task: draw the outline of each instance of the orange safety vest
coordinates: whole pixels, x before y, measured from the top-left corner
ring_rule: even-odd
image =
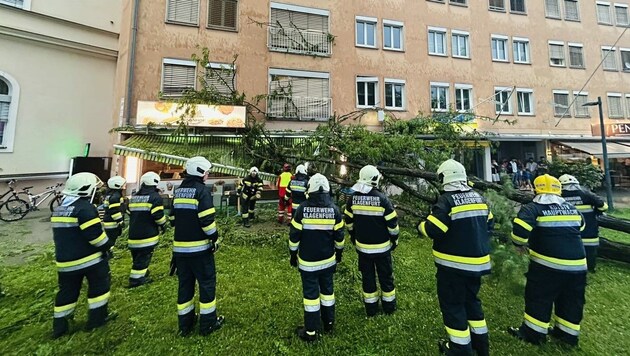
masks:
[[[289,172],[284,172],[280,174],[279,179],[279,183],[278,184],[279,188],[286,188],[289,184],[291,180],[292,176],[293,175]]]

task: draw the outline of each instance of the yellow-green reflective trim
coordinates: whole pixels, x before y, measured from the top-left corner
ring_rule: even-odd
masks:
[[[101,222],[100,218],[97,217],[97,218],[92,219],[80,225],[80,229],[83,230],[84,230],[90,227],[91,226],[98,224]]]
[[[582,219],[580,215],[563,215],[559,216],[543,216],[537,217],[536,221],[544,222],[548,222],[569,221],[581,221]]]
[[[396,217],[397,217],[397,215],[396,211],[393,211],[393,212],[385,216],[385,220],[388,221]]]
[[[335,261],[335,255],[333,255],[333,256],[327,259],[318,261],[305,261],[298,257],[299,261],[299,264],[308,267],[314,267],[327,264]]]
[[[207,238],[206,240],[192,241],[173,241],[173,246],[176,247],[193,247],[202,246],[210,243],[210,242]]]
[[[445,327],[445,328],[448,334],[458,338],[469,338],[470,336],[470,331],[467,327],[466,330],[458,330],[450,328],[446,326]]]
[[[102,241],[107,238],[107,236],[103,231],[98,237],[94,239],[89,241],[89,243],[93,245],[97,245]]]
[[[101,257],[102,253],[100,251],[98,252],[85,257],[78,260],[63,262],[56,262],[56,266],[61,268],[66,267],[70,267],[79,265],[93,260]]]
[[[597,237],[595,238],[582,238],[583,243],[599,243],[600,239]]]
[[[108,292],[100,296],[93,298],[88,298],[88,303],[91,304],[97,303],[108,299],[110,296],[110,292]]]
[[[112,203],[114,204],[110,204],[109,206],[110,210],[112,208],[120,207],[122,205],[119,203]]]
[[[487,323],[486,323],[485,319],[483,320],[468,320],[468,324],[472,327],[474,328],[478,328],[487,327]]]
[[[198,201],[197,199],[187,198],[176,198],[173,200],[173,204],[189,204],[198,205]]]
[[[160,236],[154,236],[156,237],[152,237],[144,239],[136,240],[138,239],[128,239],[128,244],[131,245],[141,244],[153,242],[158,241],[159,237]]]
[[[448,227],[442,222],[437,218],[432,215],[428,215],[430,216],[426,219],[435,225],[442,231],[445,233],[448,231]]]
[[[383,297],[390,297],[395,295],[395,289],[391,290],[393,291],[387,292],[383,291],[382,294]]]
[[[78,222],[78,218],[74,217],[56,217],[54,215],[51,219],[51,222],[70,223],[74,222]]]
[[[71,310],[75,308],[77,304],[77,302],[75,302],[73,303],[61,306],[55,306],[54,308],[54,312],[57,313],[69,310]]]
[[[335,225],[335,220],[333,219],[317,219],[305,218],[302,220],[302,224],[324,225]]]
[[[320,293],[320,299],[323,300],[330,301],[335,299],[335,298],[334,294],[330,295],[325,295]]]
[[[345,208],[344,214],[351,218],[353,217],[353,213],[346,209]]]
[[[533,227],[523,220],[519,218],[516,218],[512,221],[516,224],[522,227],[526,230],[528,231],[532,231],[533,229]]]
[[[545,329],[548,329],[550,324],[547,321],[546,323],[538,320],[525,313],[524,315],[524,319],[530,322],[535,325]]]
[[[426,226],[425,228],[426,221],[423,221],[419,226],[419,231],[423,236],[428,237],[429,237],[426,231]]]
[[[314,299],[309,299],[303,298],[303,304],[306,305],[312,306],[319,305],[320,303],[320,298]]]
[[[451,255],[443,253],[433,250],[433,255],[438,258],[448,261],[456,262],[460,263],[476,265],[480,265],[485,264],[490,262],[490,256],[486,255],[481,257],[467,257]]]
[[[198,217],[201,218],[202,218],[209,215],[217,213],[214,207],[211,208],[207,209],[199,213],[198,212]]]
[[[488,208],[487,204],[482,203],[478,203],[476,204],[469,204],[460,206],[456,206],[451,209],[451,214],[455,214],[457,213],[475,210],[488,210]]]
[[[213,223],[207,226],[201,228],[205,232],[209,231],[213,229],[216,229],[216,222],[213,222]]]
[[[118,212],[119,213],[116,213],[112,215],[111,214],[112,219],[117,220],[119,220],[123,218],[122,213]]]
[[[209,309],[216,306],[216,297],[214,300],[208,303],[201,303],[200,301],[200,308],[203,309]]]
[[[511,233],[511,236],[512,240],[522,244],[525,244],[529,241],[528,240],[527,238],[523,238],[513,233]]]
[[[335,231],[338,230],[342,229],[344,226],[344,222],[342,221],[334,225],[334,229]]]
[[[601,207],[597,208],[598,210],[603,211],[607,211],[609,207],[607,203],[603,203],[605,204]]]
[[[538,253],[530,249],[530,255],[531,255],[540,259],[551,262],[555,264],[569,266],[581,266],[586,264],[586,258],[575,260],[562,259],[546,256]]]
[[[140,207],[146,207],[151,208],[152,204],[150,203],[130,203],[129,206],[129,208]]]
[[[494,217],[494,216],[492,212],[490,211],[489,210],[488,217],[488,221],[495,218]]]
[[[580,326],[579,324],[575,324],[568,321],[559,317],[556,315],[554,315],[554,318],[556,322],[565,326],[571,329],[576,331],[580,331]]]
[[[303,228],[302,224],[298,223],[295,219],[292,219],[291,223],[293,227],[299,230],[302,230]],[[246,215],[245,217],[247,217]]]
[[[157,211],[164,210],[164,207],[162,206],[158,206],[152,209],[151,210],[151,214],[153,214],[157,212]]]
[[[369,293],[363,292],[364,299],[365,298],[374,298],[379,296],[379,292],[377,291],[375,292]]]
[[[160,219],[156,220],[156,223],[159,225],[161,225],[166,222],[166,216],[162,216]]]
[[[391,242],[389,241],[379,244],[365,244],[361,243],[358,241],[356,241],[356,246],[360,248],[371,250],[372,249],[382,249],[387,247],[390,246]]]
[[[189,301],[181,304],[177,304],[177,308],[178,310],[182,310],[188,307],[193,305],[193,299],[192,299]]]
[[[300,243],[299,241],[297,242],[292,242],[290,239],[289,242],[289,246],[292,247],[298,247]]]

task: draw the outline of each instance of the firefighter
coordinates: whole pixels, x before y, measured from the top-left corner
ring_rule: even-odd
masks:
[[[493,216],[484,198],[467,184],[466,170],[459,162],[449,159],[440,165],[437,172],[444,191],[432,208],[427,220],[418,224],[419,234],[433,239],[433,250],[434,262],[437,268],[436,278],[438,299],[446,331],[448,335],[448,340],[440,340],[438,344],[441,352],[448,355],[471,355],[474,349],[478,355],[489,355],[488,327],[485,320],[481,302],[478,296],[481,284],[481,276],[489,274],[491,269],[490,256],[490,233],[493,227]]]
[[[112,240],[112,245],[114,245],[117,238],[121,235],[124,224],[123,206],[124,202],[123,192],[123,188],[126,182],[125,178],[119,176],[115,176],[108,179],[107,184],[109,189],[104,200],[104,210],[103,223],[105,231],[109,239]]]
[[[306,168],[304,165],[301,164],[296,167],[296,171],[289,184],[286,190],[285,198],[286,202],[291,204],[291,209],[294,210],[304,201],[306,200],[306,186],[309,179],[307,175]],[[291,211],[289,211],[289,219],[291,219]]]
[[[381,298],[384,313],[391,314],[396,310],[396,299],[391,252],[397,247],[399,231],[397,214],[389,200],[377,187],[381,177],[377,168],[371,165],[366,165],[359,171],[359,179],[352,189],[356,191],[347,201],[344,213],[345,222],[350,235],[351,241],[357,250],[359,267],[362,277],[362,285],[365,309],[368,316],[373,316],[377,314],[379,309],[378,302]],[[382,293],[379,297],[376,281],[377,275]]]
[[[533,202],[522,206],[513,222],[512,241],[522,252],[529,250],[530,264],[526,276],[524,321],[519,328],[512,327],[508,329],[509,333],[524,341],[534,344],[540,344],[546,341],[553,309],[555,325],[551,332],[551,336],[571,346],[577,346],[585,299],[587,263],[580,230],[584,228],[584,220],[577,208],[561,198],[561,183],[554,177],[546,174],[536,178],[534,182],[536,195]]]
[[[214,253],[218,248],[218,234],[215,219],[215,211],[211,192],[205,183],[212,167],[211,163],[203,157],[197,156],[188,160],[185,165],[186,177],[174,192],[173,213],[169,218],[175,229],[174,235],[173,250],[179,283],[177,305],[180,335],[185,336],[190,334],[194,328],[195,316],[194,296],[195,292],[195,280],[199,286],[199,331],[201,335],[207,335],[220,328],[224,320],[223,316],[217,316],[216,309],[216,272],[214,258]]]
[[[84,276],[88,282],[88,320],[86,328],[90,330],[102,326],[116,315],[108,315],[108,302],[110,295],[110,270],[105,254],[114,242],[103,231],[97,210],[91,202],[97,189],[102,183],[96,175],[84,172],[75,174],[68,179],[62,192],[64,196],[61,206],[55,208],[51,219],[55,246],[55,256],[58,274],[58,281],[59,289],[55,300],[53,324],[53,338],[58,338],[69,332],[69,326],[68,319],[72,318],[79,296]]]
[[[146,172],[140,179],[141,185],[140,189],[136,194],[131,197],[129,205],[130,215],[128,246],[131,251],[133,263],[130,273],[129,282],[129,288],[137,287],[151,282],[148,269],[153,253],[155,246],[158,244],[160,232],[164,233],[167,227],[162,198],[157,187],[160,181],[159,175],[154,172]]]
[[[574,176],[566,174],[559,177],[559,180],[562,186],[562,197],[568,202],[574,205],[583,216],[585,221],[586,227],[581,233],[583,243],[585,248],[588,271],[595,272],[596,267],[597,251],[599,244],[599,231],[597,215],[601,214],[608,209],[608,205],[598,196],[590,192],[581,189],[579,182]]]
[[[278,189],[279,198],[278,211],[278,223],[283,224],[285,221],[285,209],[287,213],[287,222],[291,221],[291,212],[292,208],[291,203],[286,197],[286,193],[290,182],[293,177],[291,173],[291,165],[286,162],[283,166],[283,172],[279,175],[277,183]]]
[[[320,316],[325,332],[333,332],[335,317],[335,301],[333,283],[333,275],[336,270],[336,264],[341,262],[344,243],[344,224],[342,216],[338,208],[332,201],[329,194],[330,187],[327,178],[320,174],[315,174],[308,182],[307,190],[309,194],[308,199],[300,204],[296,210],[291,224],[289,237],[290,265],[298,268],[301,274],[303,293],[304,315],[304,326],[297,329],[298,337],[305,341],[310,342],[316,340],[320,330]]]
[[[251,227],[251,222],[254,218],[256,201],[261,198],[263,186],[263,182],[258,175],[259,172],[257,167],[251,167],[248,175],[239,182],[238,192],[241,200],[241,212],[243,225],[246,227]]]

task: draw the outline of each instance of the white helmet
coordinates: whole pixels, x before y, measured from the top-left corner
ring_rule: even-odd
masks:
[[[301,164],[296,167],[296,174],[302,174],[306,175],[307,174],[307,170],[305,165]]]
[[[257,167],[254,166],[249,169],[249,173],[251,174],[256,173],[257,175],[259,171]]]
[[[158,174],[154,172],[150,171],[142,175],[140,180],[141,184],[145,185],[146,186],[156,186],[160,183],[160,178]]]
[[[329,192],[330,188],[328,180],[323,174],[315,173],[309,180],[307,185],[307,189],[308,193]]]
[[[562,185],[577,184],[579,184],[579,182],[574,176],[567,174],[565,174],[559,177],[560,184]]]
[[[454,182],[467,182],[467,176],[466,171],[463,165],[457,161],[452,159],[449,159],[442,163],[439,167],[437,172],[441,180],[443,185]]]
[[[193,176],[198,176],[203,177],[212,168],[212,164],[206,158],[199,156],[188,159],[185,165],[186,173]]]
[[[368,185],[377,186],[381,178],[381,174],[375,166],[371,165],[367,165],[360,169],[358,182],[363,183]]]
[[[77,173],[68,178],[65,184],[65,188],[62,192],[63,195],[79,197],[91,197],[95,192],[97,188],[101,186],[103,182],[95,175],[92,173],[84,172],[80,172],[82,173]]]
[[[126,179],[120,176],[113,176],[115,177],[111,177],[107,182],[108,187],[111,189],[122,189],[122,188],[126,182]]]

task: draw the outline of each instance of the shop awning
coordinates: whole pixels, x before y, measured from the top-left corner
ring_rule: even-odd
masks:
[[[213,149],[211,137],[182,137],[151,135],[135,135],[120,144],[114,144],[114,154],[123,156],[136,157],[141,159],[175,165],[183,166],[190,157],[196,156],[211,157],[217,149]],[[212,162],[213,166],[213,172],[229,175],[244,176],[248,173],[247,169]],[[278,176],[270,173],[260,172],[259,175],[263,180],[274,181]],[[240,140],[234,144],[240,144]]]
[[[602,142],[558,142],[561,144],[586,153],[590,154],[599,158],[603,156]],[[607,152],[609,158],[630,158],[630,146],[624,144],[612,142],[607,142]]]

